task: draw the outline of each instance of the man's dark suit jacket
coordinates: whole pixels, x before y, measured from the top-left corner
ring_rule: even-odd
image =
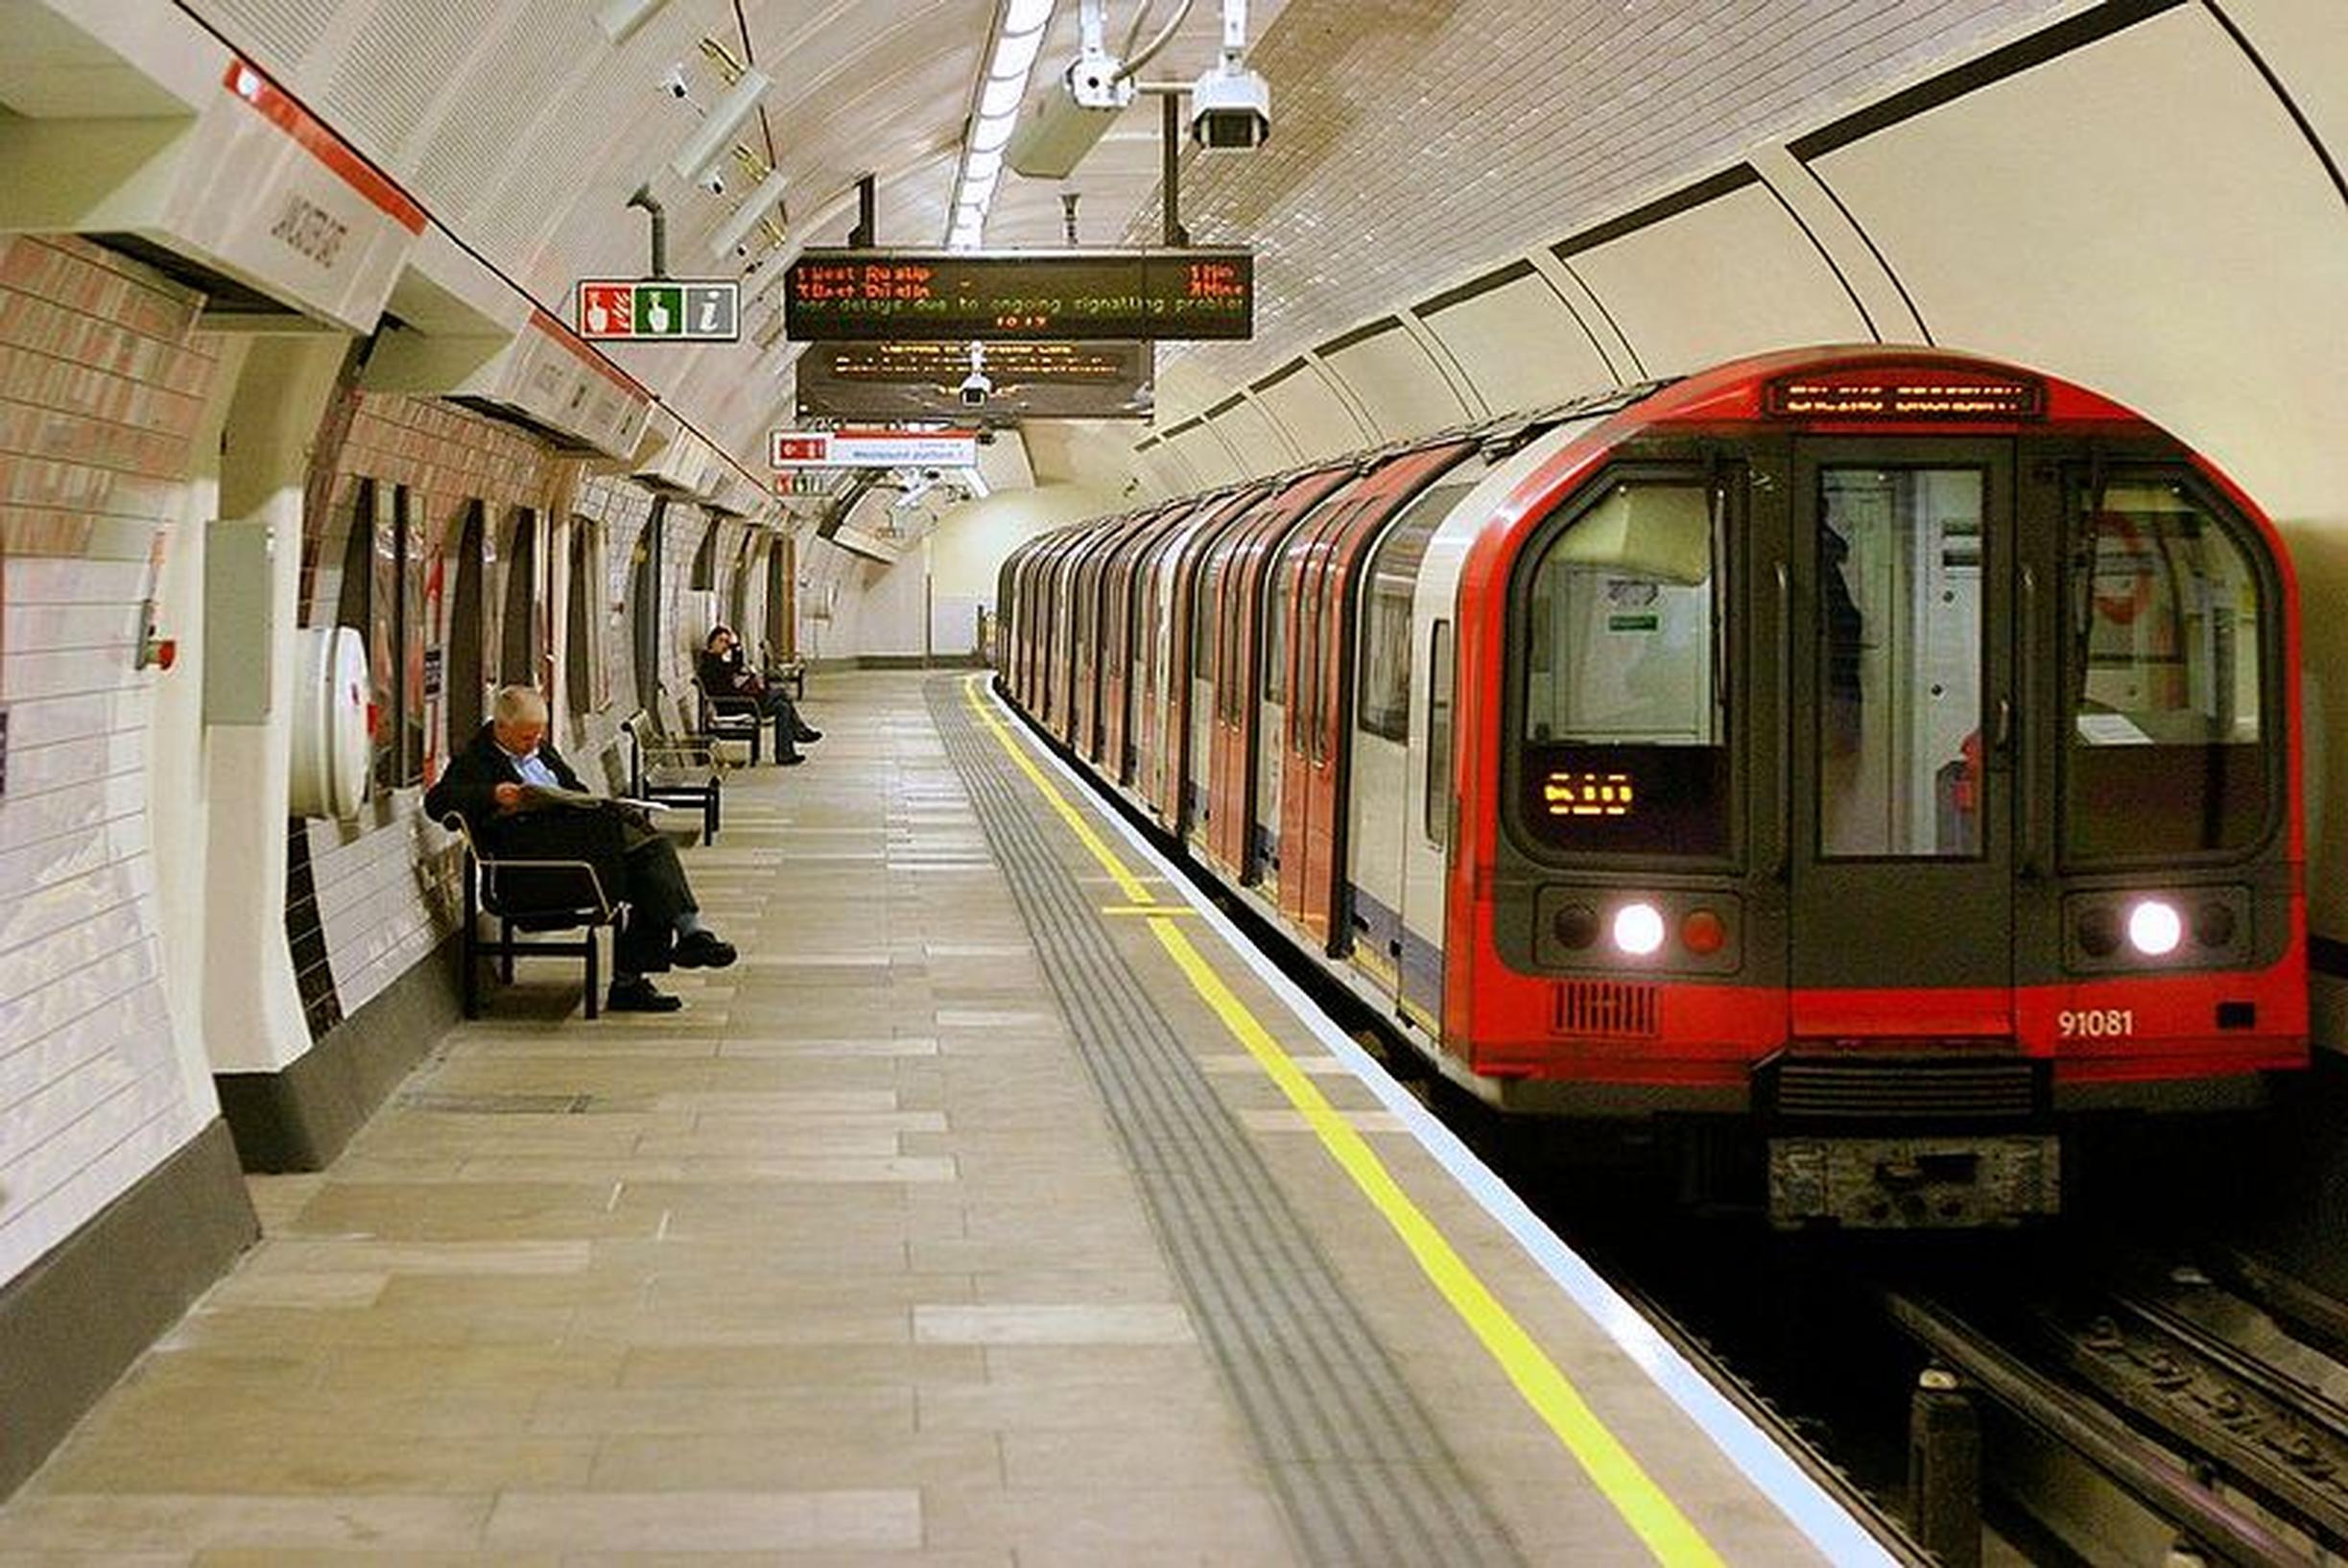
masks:
[[[607,801],[592,809],[557,804],[520,812],[499,812],[493,794],[498,783],[524,783],[512,759],[496,743],[493,725],[486,724],[472,741],[456,754],[425,797],[425,810],[437,820],[453,811],[462,815],[478,847],[492,857],[581,860],[592,865],[606,898],[628,901],[633,912],[614,945],[614,966],[623,974],[651,974],[669,969],[676,917],[698,908],[671,841],[634,816],[626,804]],[[586,793],[578,775],[552,746],[541,742],[538,752],[563,789]]]
[[[528,812],[500,813],[493,795],[497,784],[524,782],[512,759],[497,744],[492,724],[486,724],[471,741],[452,757],[441,777],[424,796],[424,809],[437,820],[452,811],[462,814],[476,843],[489,855],[586,860],[594,865],[608,897],[625,896],[627,882],[622,858],[632,837],[624,817],[615,809],[585,810],[554,805]],[[541,742],[537,751],[563,789],[585,792],[580,777],[550,743]]]

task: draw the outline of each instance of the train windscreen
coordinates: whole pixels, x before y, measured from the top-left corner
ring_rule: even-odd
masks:
[[[1517,787],[1520,821],[1536,841],[1562,851],[1717,857],[1728,852],[1730,771],[1720,663],[1720,535],[1708,487],[1692,477],[1619,479],[1547,541],[1526,578],[1514,650],[1522,712]]]
[[[2247,532],[2179,474],[2128,473],[2096,479],[2081,475],[2070,491],[2072,579],[2067,620],[2067,765],[2063,818],[2065,859],[2072,864],[2243,850],[2262,843],[2272,827],[2273,780],[2280,775],[2279,741],[2263,699],[2264,644],[2273,624],[2273,588]]]

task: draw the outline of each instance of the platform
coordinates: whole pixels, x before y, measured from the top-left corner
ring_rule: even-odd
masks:
[[[0,1563],[620,1562],[988,1565],[1865,1561],[1873,1546],[1637,1322],[1343,1039],[1294,1012],[1265,971],[961,673],[820,677],[806,709],[827,735],[805,768],[734,772],[720,843],[686,856],[711,923],[744,949],[734,969],[672,977],[690,1006],[674,1016],[577,1016],[575,968],[541,962],[445,1041],[326,1174],[254,1179],[266,1238],[112,1392],[0,1515]]]

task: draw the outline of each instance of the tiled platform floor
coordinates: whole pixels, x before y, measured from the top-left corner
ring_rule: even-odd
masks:
[[[806,705],[827,734],[808,767],[735,773],[721,843],[686,858],[710,920],[746,953],[730,971],[674,977],[687,1011],[583,1021],[549,963],[449,1036],[328,1173],[254,1180],[267,1238],[107,1398],[0,1515],[0,1564],[277,1564],[917,1563],[948,1568],[1301,1561],[1252,1439],[1202,1342],[1013,905],[925,707],[918,675],[818,678]],[[1333,1260],[1526,1561],[1591,1564],[1652,1560],[1248,1060],[1130,920],[1120,939]],[[1800,1562],[1809,1548],[1481,1216],[1307,1034],[1282,1038],[1637,1454],[1730,1561]],[[1278,1007],[1234,966],[1232,984],[1269,1023]],[[1071,870],[1116,893],[1070,842]]]

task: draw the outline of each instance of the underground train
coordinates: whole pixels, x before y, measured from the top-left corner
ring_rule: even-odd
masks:
[[[2308,1057],[2296,594],[2271,522],[2209,462],[2128,409],[2044,373],[1950,351],[1865,347],[1780,352],[1346,457],[1035,536],[1001,568],[997,688],[1014,708],[1228,891],[1384,1013],[1445,1077],[1500,1108],[1740,1144],[1748,1185],[1782,1225],[1955,1226],[2014,1223],[2060,1210],[2071,1133],[2123,1118],[2243,1109]]]

